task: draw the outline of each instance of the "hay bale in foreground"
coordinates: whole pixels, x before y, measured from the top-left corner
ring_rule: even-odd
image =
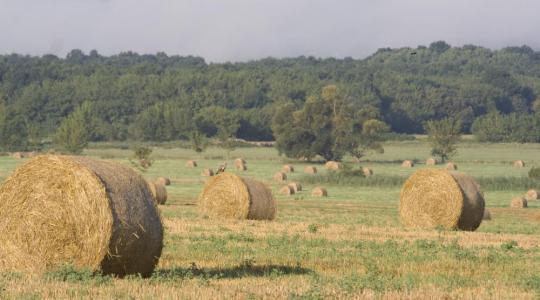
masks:
[[[155,182],[155,183],[160,184],[166,186],[170,185],[171,183],[170,179],[166,177],[158,177]]]
[[[258,220],[273,220],[276,216],[277,209],[275,200],[269,188],[261,182],[254,180],[240,177],[231,173],[225,172],[214,177],[208,181],[198,199],[198,205],[201,213],[214,218],[243,219]]]
[[[447,229],[457,229],[473,231],[478,228],[483,218],[485,202],[478,185],[472,178],[462,173],[431,169],[423,169],[412,174],[403,185],[400,195],[400,204],[399,211],[402,223],[406,226],[421,228],[434,228],[440,226]]]
[[[524,197],[520,196],[512,198],[510,205],[511,208],[526,208],[528,207],[528,203],[526,199]]]
[[[372,169],[367,167],[363,167],[362,170],[362,172],[365,177],[369,177],[373,175],[374,174]]]
[[[537,190],[533,189],[530,190],[526,192],[525,197],[528,201],[538,200],[539,198],[539,192]]]
[[[491,214],[489,210],[488,209],[484,209],[484,213],[483,220],[491,220],[492,218],[491,219]]]
[[[294,166],[290,164],[287,164],[282,167],[282,172],[287,173],[291,173],[295,171],[294,168]]]
[[[317,187],[312,190],[312,196],[319,197],[327,197],[328,195],[327,190],[325,188],[319,187]]]
[[[515,167],[521,168],[525,167],[525,162],[522,160],[518,160],[514,162],[513,165]]]
[[[196,161],[194,160],[188,160],[185,165],[186,167],[190,168],[194,168],[198,166]]]
[[[295,191],[291,186],[287,185],[288,186],[283,186],[279,191],[280,194],[283,195],[291,195],[295,194]]]
[[[210,169],[206,168],[202,170],[201,175],[204,176],[209,177],[214,176],[214,173],[212,169]]]
[[[0,188],[0,270],[39,273],[57,268],[67,263],[71,263],[76,267],[120,276],[139,273],[146,277],[152,273],[160,257],[163,244],[163,226],[146,181],[132,169],[116,163],[96,160],[84,157],[46,155],[35,157],[16,169]]]
[[[162,205],[166,203],[167,199],[167,191],[165,185],[155,182],[148,182],[149,187],[152,197],[152,198],[157,205]]]
[[[292,188],[294,188],[292,189],[296,192],[302,191],[302,185],[300,183],[296,182],[292,182],[287,185]]]
[[[426,161],[426,165],[431,166],[437,165],[437,160],[434,158],[428,158]]]
[[[244,164],[237,164],[236,166],[236,170],[241,171],[247,171],[247,166]]]
[[[341,163],[340,162],[332,161],[328,161],[327,163],[326,161],[325,168],[328,170],[336,171],[342,169],[343,167]]]
[[[275,181],[281,182],[285,181],[287,179],[287,175],[285,173],[281,172],[276,172],[278,173],[275,173],[273,177]]]
[[[414,162],[410,160],[407,160],[403,161],[401,166],[405,168],[410,168],[414,167]]]
[[[308,174],[316,174],[317,172],[317,168],[313,166],[307,166],[304,168],[304,172]]]
[[[458,168],[456,164],[452,162],[448,162],[450,163],[447,163],[446,168],[447,170],[452,171],[456,171]]]

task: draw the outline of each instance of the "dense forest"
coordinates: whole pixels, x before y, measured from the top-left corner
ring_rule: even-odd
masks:
[[[525,46],[493,50],[471,45],[453,47],[440,40],[426,47],[391,49],[381,49],[365,59],[345,59],[304,57],[276,59],[271,58],[239,63],[207,63],[200,57],[169,56],[163,53],[145,55],[129,52],[107,57],[93,51],[87,54],[73,49],[64,59],[50,54],[39,57],[13,54],[0,56],[0,127],[3,147],[29,147],[37,141],[50,140],[63,121],[80,107],[85,106],[94,125],[91,140],[131,140],[160,141],[186,139],[196,130],[207,136],[219,135],[223,125],[233,131],[234,136],[249,140],[273,140],[272,121],[281,107],[289,105],[301,109],[309,96],[320,95],[324,86],[335,85],[352,102],[365,113],[388,124],[391,131],[398,133],[423,133],[425,121],[452,117],[460,120],[462,133],[478,132],[481,140],[493,141],[540,142],[540,101],[540,52]],[[521,131],[521,137],[512,138],[515,130]],[[490,129],[495,125],[499,126],[495,132]]]

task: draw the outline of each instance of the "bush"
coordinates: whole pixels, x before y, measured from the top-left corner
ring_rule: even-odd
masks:
[[[529,178],[533,179],[540,180],[540,168],[538,167],[534,167],[530,169],[528,173]]]

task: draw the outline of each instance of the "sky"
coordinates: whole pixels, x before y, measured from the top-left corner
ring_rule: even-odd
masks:
[[[346,57],[363,58],[382,48],[428,46],[432,41],[444,40],[454,46],[473,44],[495,49],[510,46],[530,45],[535,50],[540,50],[540,1],[534,0],[263,0],[0,0],[0,54],[15,53],[36,55],[51,54],[63,56],[72,49],[81,49],[87,53],[93,49],[106,56],[128,51],[143,53],[165,52],[170,55],[188,55],[203,56],[208,62],[244,61],[268,57],[293,57],[302,55],[320,57]]]

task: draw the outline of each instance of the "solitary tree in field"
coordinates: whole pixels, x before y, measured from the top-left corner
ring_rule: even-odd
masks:
[[[81,153],[88,143],[93,133],[93,122],[91,113],[92,109],[89,103],[84,103],[66,118],[61,123],[54,137],[54,143],[59,150],[75,154]]]
[[[457,153],[457,144],[461,138],[461,124],[459,120],[451,118],[446,118],[439,121],[429,121],[425,123],[424,127],[428,135],[428,140],[432,147],[431,155],[440,157],[442,162],[446,161]]]

